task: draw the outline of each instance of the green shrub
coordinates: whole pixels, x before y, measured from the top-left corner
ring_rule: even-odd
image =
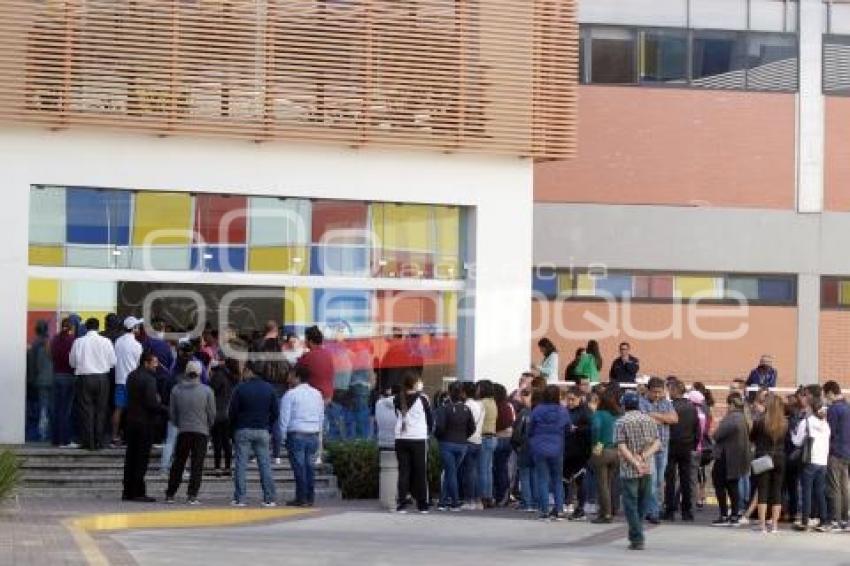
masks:
[[[12,495],[17,485],[20,478],[20,471],[18,461],[16,455],[8,450],[3,450],[0,454],[0,502]]]
[[[346,441],[330,442],[325,445],[329,462],[333,467],[343,498],[348,499],[377,499],[379,494],[379,452],[377,444],[373,441],[357,440],[355,441]]]
[[[432,499],[438,499],[441,487],[441,461],[439,448],[439,444],[436,440],[431,439],[429,448],[428,463],[428,477],[429,493]]]

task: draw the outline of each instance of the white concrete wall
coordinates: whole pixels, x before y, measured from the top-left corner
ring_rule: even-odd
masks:
[[[476,279],[469,284],[476,294],[475,320],[469,346],[474,347],[474,356],[466,356],[475,367],[461,368],[462,377],[487,377],[510,385],[529,364],[532,229],[532,163],[516,158],[350,149],[303,145],[269,144],[188,138],[166,138],[81,131],[52,132],[35,129],[6,129],[0,133],[0,162],[3,174],[3,199],[0,214],[4,243],[0,248],[0,267],[5,275],[2,284],[0,354],[5,369],[0,375],[0,443],[22,443],[24,439],[27,254],[28,197],[31,184],[73,185],[179,191],[214,192],[465,205],[475,207]]]

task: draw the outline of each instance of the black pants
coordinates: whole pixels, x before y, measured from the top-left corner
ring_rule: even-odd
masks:
[[[398,503],[404,502],[409,492],[416,500],[419,511],[428,509],[427,455],[428,451],[428,440],[395,440],[395,447],[398,463]]]
[[[774,468],[761,474],[754,476],[756,480],[758,503],[763,505],[776,506],[782,504],[782,489],[783,485],[785,462],[784,455],[772,455]]]
[[[229,420],[225,420],[216,422],[211,431],[211,438],[213,446],[214,460],[214,468],[218,470],[221,466],[222,453],[224,457],[224,469],[231,470],[232,450],[232,444],[230,434],[230,425]]]
[[[79,434],[81,446],[86,449],[95,450],[103,447],[103,440],[109,408],[109,391],[108,374],[88,374],[77,377],[78,390],[75,399],[79,421]]]
[[[191,456],[190,475],[187,494],[190,499],[196,497],[200,489],[204,463],[208,441],[208,436],[200,433],[192,432],[182,432],[177,435],[174,455],[169,477],[168,485],[166,493],[167,497],[173,497],[180,486],[187,459]]]
[[[692,487],[691,482],[692,450],[688,448],[670,447],[665,474],[665,511],[669,514],[675,513],[678,506],[683,516],[692,515]],[[681,498],[681,503],[677,499],[677,493]],[[679,489],[677,491],[677,476]]]
[[[148,469],[153,437],[153,427],[144,424],[128,422],[125,428],[126,447],[124,464],[123,499],[133,499],[146,496],[145,476]]]
[[[801,474],[801,465],[797,462],[786,462],[786,466],[784,472],[783,490],[787,499],[787,513],[792,519],[797,517],[800,507],[799,495]]]
[[[726,517],[730,515],[730,509],[727,497],[731,502],[731,515],[736,515],[739,508],[739,492],[738,488],[739,478],[735,478],[731,479],[727,478],[725,460],[721,458],[715,461],[712,472],[712,478],[720,512],[720,517]]]

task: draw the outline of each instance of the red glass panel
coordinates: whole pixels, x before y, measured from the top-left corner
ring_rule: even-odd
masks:
[[[821,287],[821,305],[824,307],[837,307],[839,304],[839,289],[838,280],[823,279]]]
[[[652,276],[650,282],[650,296],[654,298],[673,298],[674,280],[672,276]]]
[[[196,242],[201,240],[210,244],[246,244],[246,218],[247,198],[242,196],[210,195],[197,195],[195,206],[195,220]]]
[[[314,201],[312,209],[312,243],[321,243],[326,234],[335,230],[367,230],[368,204],[361,202],[333,201]],[[352,235],[346,235],[342,238],[332,238],[329,244],[337,244],[352,240]],[[365,238],[357,238],[358,242],[362,242]]]

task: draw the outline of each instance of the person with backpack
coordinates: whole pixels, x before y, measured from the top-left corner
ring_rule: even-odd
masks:
[[[429,512],[428,483],[427,472],[428,436],[433,427],[433,418],[430,405],[426,397],[417,390],[418,374],[409,371],[404,378],[402,391],[394,398],[394,405],[397,418],[395,432],[395,449],[398,462],[398,503],[396,511],[400,513],[407,513],[407,497],[410,493],[415,500],[419,512],[424,514]]]
[[[561,520],[560,514],[563,508],[564,493],[563,484],[563,458],[565,429],[571,425],[569,413],[560,403],[560,388],[556,385],[547,385],[543,392],[542,403],[533,409],[529,423],[528,434],[536,475],[539,518],[543,520]],[[554,507],[549,507],[549,494],[554,495]]]
[[[459,495],[459,471],[467,450],[467,440],[475,431],[475,423],[470,408],[464,404],[461,383],[454,382],[449,385],[448,398],[445,403],[438,408],[436,412],[435,436],[439,442],[443,478],[440,501],[438,505],[438,511],[460,511],[462,504]]]

